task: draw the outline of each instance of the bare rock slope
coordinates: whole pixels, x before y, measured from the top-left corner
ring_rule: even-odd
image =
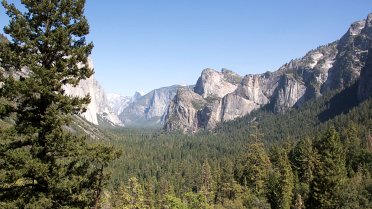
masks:
[[[329,44],[310,51],[303,58],[291,60],[276,71],[255,75],[247,75],[242,78],[233,72],[225,70],[218,72],[209,68],[202,72],[193,91],[179,90],[169,106],[165,119],[164,128],[168,131],[179,130],[183,132],[192,133],[202,129],[212,129],[220,122],[232,120],[250,113],[251,111],[265,106],[275,112],[284,112],[293,107],[299,107],[307,101],[320,96],[331,90],[342,89],[352,84],[360,78],[362,67],[365,78],[361,78],[360,97],[365,97],[371,93],[370,85],[366,85],[370,72],[370,62],[367,63],[367,57],[372,51],[368,52],[371,47],[372,39],[372,13],[366,19],[353,23],[341,39]]]
[[[81,114],[81,116],[90,122],[96,125],[103,125],[99,123],[105,123],[111,126],[123,126],[123,123],[119,120],[118,115],[114,113],[110,107],[106,94],[104,90],[97,80],[94,79],[94,75],[89,78],[84,80],[81,80],[79,84],[75,87],[68,85],[64,86],[65,93],[69,95],[83,97],[89,94],[91,98],[91,102],[87,107],[87,111]],[[88,63],[93,69],[93,64],[90,58]]]

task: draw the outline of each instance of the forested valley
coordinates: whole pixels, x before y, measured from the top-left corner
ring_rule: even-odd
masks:
[[[372,137],[370,131],[372,124],[372,101],[368,100],[360,104],[355,101],[355,85],[340,92],[333,92],[302,107],[283,114],[274,114],[264,110],[258,111],[235,121],[222,124],[216,129],[210,132],[206,131],[195,135],[171,134],[155,130],[140,130],[130,129],[105,130],[110,139],[108,143],[122,150],[122,156],[111,165],[109,169],[112,174],[112,178],[103,196],[102,205],[109,208],[186,208],[370,208],[372,199]]]
[[[168,132],[164,129],[141,129],[94,125],[81,117],[87,110],[92,98],[90,94],[72,95],[66,93],[66,86],[76,87],[80,81],[90,78],[94,72],[88,61],[94,45],[85,38],[89,33],[89,25],[84,12],[85,0],[21,1],[24,7],[20,10],[13,4],[3,0],[2,4],[11,21],[4,29],[5,35],[0,34],[0,208],[27,208],[38,209],[51,208],[154,209],[198,209],[219,208],[238,209],[242,208],[279,209],[329,209],[340,208],[345,209],[372,208],[372,102],[370,88],[363,89],[368,98],[358,99],[359,79],[349,79],[351,84],[341,88],[334,88],[298,107],[291,106],[288,111],[274,113],[268,104],[230,122],[221,122],[215,129],[195,131],[192,135],[179,132]],[[345,63],[353,63],[354,41]],[[370,53],[364,72],[371,73],[372,57]],[[361,35],[359,42],[367,41]],[[349,69],[343,68],[342,75]],[[297,76],[291,71],[291,77]],[[369,81],[363,83],[369,87]],[[367,17],[372,21],[372,14]]]

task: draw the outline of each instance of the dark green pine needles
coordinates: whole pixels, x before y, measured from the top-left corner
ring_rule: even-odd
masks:
[[[11,20],[4,30],[11,39],[8,44],[6,41],[0,43],[0,80],[1,84],[0,95],[0,119],[11,121],[11,125],[0,127],[0,208],[88,208],[97,204],[105,176],[103,170],[111,159],[116,158],[116,153],[109,147],[98,145],[93,146],[86,143],[86,137],[74,136],[63,128],[70,124],[73,115],[83,112],[90,100],[89,96],[82,98],[74,97],[64,94],[63,85],[68,84],[75,86],[82,79],[90,78],[94,71],[86,64],[93,47],[92,43],[86,44],[85,37],[89,32],[89,26],[84,14],[85,0],[21,0],[26,9],[22,12],[13,5],[4,0],[1,2]]]

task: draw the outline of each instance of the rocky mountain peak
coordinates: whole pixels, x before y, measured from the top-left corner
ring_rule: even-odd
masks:
[[[239,82],[240,84],[241,77],[235,73],[231,71],[226,70],[226,69],[220,72],[208,68],[203,70],[194,88],[194,92],[200,95],[204,98],[211,97],[217,97],[221,98],[227,94],[232,92],[237,88],[238,84]]]
[[[364,27],[365,27],[366,23],[365,19],[360,21],[354,22],[350,27],[347,33],[349,35],[356,36],[354,35],[359,35]]]
[[[142,97],[142,94],[139,92],[135,92],[133,96],[133,100],[137,100]]]
[[[339,40],[310,51],[302,58],[292,60],[275,71],[256,75],[247,75],[243,78],[229,70],[224,69],[220,72],[210,69],[203,70],[193,91],[179,91],[169,107],[165,129],[170,130],[180,129],[184,132],[194,132],[199,129],[211,129],[221,122],[235,119],[250,113],[251,111],[265,106],[273,112],[284,112],[293,107],[299,107],[307,101],[320,96],[329,91],[343,89],[355,83],[360,77],[362,67],[364,76],[369,78],[362,78],[359,93],[361,100],[372,94],[368,80],[370,81],[370,61],[366,62],[372,43],[372,14],[368,14],[367,19],[353,23],[343,37]]]
[[[370,13],[366,19],[365,22],[365,26],[362,31],[362,32],[366,33],[370,33],[368,34],[372,33],[372,13]]]
[[[144,95],[138,92],[135,93],[132,99],[122,111],[118,117],[128,126],[143,127],[155,127],[163,124],[165,116],[164,116],[168,108],[169,104],[176,94],[178,88],[182,87],[178,85],[173,86],[165,87],[154,90]]]
[[[372,25],[372,13],[371,13],[369,14],[368,15],[366,21],[368,27],[371,27]]]
[[[171,131],[181,130],[185,133],[193,133],[197,131],[200,127],[200,123],[203,123],[198,117],[198,112],[205,106],[206,102],[203,97],[195,92],[188,88],[179,88],[174,98],[171,102],[167,111],[165,118],[165,124],[164,126],[166,130]]]
[[[107,99],[109,103],[109,105],[115,114],[120,115],[123,111],[129,104],[133,99],[132,97],[126,96],[121,96],[123,95],[112,93],[110,93],[107,95]]]

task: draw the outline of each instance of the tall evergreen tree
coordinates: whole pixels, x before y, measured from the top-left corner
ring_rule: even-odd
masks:
[[[273,167],[272,171],[270,172],[269,183],[268,199],[270,203],[272,208],[283,209],[290,209],[293,195],[294,183],[294,178],[290,162],[288,158],[288,151],[283,148],[275,147],[271,150],[271,154],[270,156]]]
[[[271,163],[269,157],[267,153],[264,145],[257,131],[250,136],[250,142],[247,146],[246,150],[242,157],[243,163],[243,170],[241,180],[242,182],[246,182],[248,187],[257,195],[263,194],[265,189],[265,181],[267,180],[270,168],[271,168]]]
[[[358,128],[355,123],[351,123],[348,127],[343,130],[343,134],[345,150],[347,156],[346,161],[346,165],[347,171],[349,176],[353,176],[358,170],[360,165],[359,164],[359,155],[361,155],[362,151],[361,141],[359,137]]]
[[[327,209],[337,208],[337,197],[340,190],[346,179],[346,165],[345,152],[338,133],[333,127],[330,127],[321,138],[316,141],[314,145],[317,152],[319,156],[319,160],[315,167],[314,178],[310,186],[310,194],[308,202],[308,208]]]
[[[1,43],[0,60],[1,64],[0,81],[2,85],[0,91],[1,103],[0,107],[1,117],[11,116],[14,120],[14,125],[2,131],[0,142],[0,179],[0,208],[87,208],[97,204],[103,183],[104,174],[103,169],[116,155],[111,148],[100,145],[88,145],[85,137],[80,137],[73,135],[64,128],[70,124],[73,115],[83,112],[89,101],[89,96],[82,98],[74,97],[64,94],[63,85],[69,84],[74,86],[78,84],[81,79],[86,79],[92,75],[93,71],[88,65],[88,57],[93,47],[92,43],[86,44],[85,37],[89,32],[89,26],[84,15],[85,0],[21,0],[25,8],[24,13],[17,9],[14,4],[10,4],[3,0],[2,4],[11,20],[4,30],[11,38],[10,43]]]
[[[313,173],[315,168],[315,164],[317,160],[317,156],[313,148],[313,144],[311,139],[307,137],[298,142],[293,151],[293,160],[294,168],[296,171],[299,177],[300,182],[304,183],[308,185],[309,185],[311,181],[313,178]]]
[[[213,194],[214,184],[213,178],[211,172],[211,168],[207,160],[205,160],[202,165],[201,185],[200,191],[206,198],[209,204],[210,203],[211,203],[213,198]]]

